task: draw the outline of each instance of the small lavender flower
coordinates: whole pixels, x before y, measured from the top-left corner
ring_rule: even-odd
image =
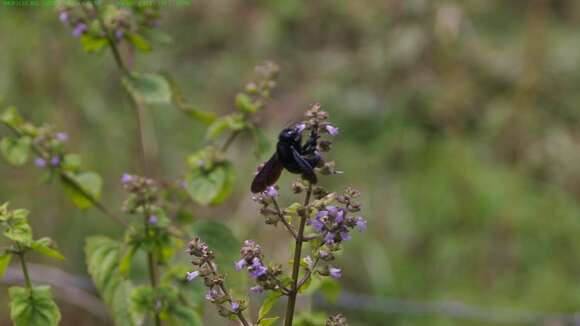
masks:
[[[158,223],[158,219],[157,216],[153,215],[151,215],[150,217],[149,215],[148,223],[152,225],[156,225]]]
[[[347,241],[351,239],[351,235],[347,232],[349,231],[344,231],[340,233],[341,240],[343,241]]]
[[[59,13],[59,20],[63,23],[67,23],[69,18],[69,12],[66,10],[64,10]]]
[[[334,243],[335,234],[331,232],[329,232],[324,236],[324,240],[326,244],[330,244],[329,245]]]
[[[69,138],[67,133],[63,132],[57,132],[55,136],[57,140],[61,141],[62,142],[66,142],[68,139]]]
[[[329,124],[325,126],[326,131],[332,136],[334,136],[338,135],[339,131],[339,128],[333,126]]]
[[[323,223],[317,218],[315,219],[311,219],[307,221],[307,224],[311,225],[316,231],[320,233],[323,229],[324,227],[324,223]]]
[[[124,32],[123,30],[116,30],[115,32],[115,36],[117,40],[119,40],[123,38],[125,33]]]
[[[304,123],[300,123],[296,125],[294,129],[299,133],[300,133],[306,128],[306,124]]]
[[[270,186],[264,191],[264,195],[268,197],[273,199],[277,197],[278,195],[278,191],[274,186]]]
[[[127,184],[133,181],[134,180],[134,176],[127,173],[124,173],[122,176],[121,180],[123,184]]]
[[[74,26],[72,34],[76,37],[78,37],[80,36],[86,32],[88,28],[86,24],[84,23],[79,23]]]
[[[358,230],[361,232],[365,231],[367,227],[367,222],[360,216],[356,218],[356,224],[355,224]]]
[[[336,214],[335,218],[335,222],[339,224],[342,224],[344,221],[344,212],[343,210],[339,210]]]
[[[217,298],[219,295],[218,291],[214,289],[209,289],[205,296],[205,299],[211,302],[215,302]]]
[[[236,271],[240,271],[241,269],[247,265],[247,263],[244,257],[243,259],[242,259],[235,263],[235,269]]]
[[[50,164],[53,166],[58,166],[60,164],[60,160],[61,161],[59,156],[53,156],[50,160]]]
[[[267,269],[262,263],[259,258],[255,257],[252,262],[252,264],[248,269],[252,277],[257,278],[266,274],[267,273]]]
[[[231,306],[231,310],[236,313],[239,311],[240,306],[238,302],[234,301],[232,301],[230,305]]]
[[[259,294],[263,292],[264,291],[263,287],[262,287],[258,285],[258,286],[251,287],[250,289],[249,289],[251,293],[255,294]]]
[[[191,272],[187,272],[186,277],[187,282],[191,282],[192,281],[199,276],[200,272],[198,271],[193,271]]]
[[[46,167],[47,163],[45,159],[40,158],[36,158],[34,162],[35,166],[40,167],[38,168],[42,168]]]
[[[331,267],[330,266],[329,271],[330,276],[336,279],[340,278],[342,276],[341,271],[341,269],[333,267]]]

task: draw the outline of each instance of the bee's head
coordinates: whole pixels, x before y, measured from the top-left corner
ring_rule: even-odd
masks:
[[[299,142],[301,138],[302,131],[304,130],[304,126],[300,124],[299,125],[289,128],[283,129],[279,135],[279,141],[284,142]]]

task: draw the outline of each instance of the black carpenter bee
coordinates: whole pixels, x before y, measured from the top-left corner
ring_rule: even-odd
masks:
[[[281,131],[279,135],[275,153],[264,165],[255,177],[251,185],[251,191],[254,193],[263,192],[270,186],[276,183],[280,176],[283,168],[292,173],[299,174],[312,184],[317,184],[317,178],[314,169],[322,159],[317,149],[317,143],[319,136],[317,132],[317,128],[312,128],[309,139],[302,146],[302,133],[304,129],[304,125],[298,125],[292,128],[287,128]]]

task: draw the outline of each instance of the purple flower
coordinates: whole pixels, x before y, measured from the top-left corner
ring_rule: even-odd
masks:
[[[332,136],[334,136],[338,135],[339,131],[339,128],[333,126],[329,124],[325,126],[326,131]]]
[[[356,218],[356,224],[355,224],[358,230],[361,232],[365,231],[367,227],[367,222],[360,216]]]
[[[198,271],[194,271],[190,272],[187,272],[186,276],[186,280],[189,282],[193,281],[195,278],[199,276],[200,272]]]
[[[239,261],[235,263],[235,269],[236,271],[240,271],[243,267],[245,267],[247,263],[245,259],[243,259],[239,260]]]
[[[35,159],[34,163],[37,167],[41,168],[46,167],[47,163],[45,159],[40,158],[36,158],[38,159]]]
[[[135,177],[127,173],[124,173],[122,176],[121,180],[123,184],[127,184],[133,181]]]
[[[64,142],[68,140],[68,134],[64,132],[57,132],[55,136],[57,140],[62,141],[60,142]]]
[[[88,29],[86,24],[84,23],[79,23],[74,26],[72,34],[76,37],[78,37],[85,33],[87,30]]]
[[[326,244],[333,244],[334,242],[335,234],[331,232],[329,232],[324,236],[324,240]]]
[[[331,267],[330,266],[329,271],[330,276],[336,279],[340,278],[342,276],[341,273],[341,269],[333,267]]]
[[[335,222],[341,224],[344,222],[344,212],[343,210],[339,210],[337,214],[336,213]]]
[[[259,285],[257,286],[252,287],[249,289],[251,293],[255,294],[259,294],[263,292],[265,290],[260,286]]]
[[[324,223],[317,219],[311,219],[306,222],[313,227],[317,232],[322,232],[322,231],[324,227]]]
[[[157,224],[158,220],[157,216],[153,215],[151,215],[148,220],[149,224],[153,225]]]
[[[340,233],[341,240],[346,241],[350,240],[351,238],[350,234],[346,231]]]
[[[50,160],[50,164],[53,166],[58,166],[60,164],[60,160],[61,161],[59,156],[53,156]]]
[[[323,217],[328,216],[328,211],[324,210],[323,211],[319,211],[316,215],[316,218],[319,219]]]
[[[295,130],[299,133],[300,133],[306,128],[306,124],[302,123],[300,123],[295,126]]]
[[[278,196],[278,192],[276,188],[274,186],[270,186],[263,192],[265,196],[266,196],[273,199],[277,197]]]
[[[120,30],[116,30],[115,33],[115,35],[117,39],[118,40],[122,39],[124,35],[124,31]]]
[[[64,23],[68,22],[69,16],[69,12],[65,10],[64,10],[59,13],[59,20],[63,23]]]
[[[234,301],[232,301],[230,305],[231,305],[231,309],[232,311],[237,313],[239,310],[240,306],[238,302]]]
[[[266,274],[267,273],[267,269],[261,262],[259,258],[255,257],[253,258],[252,264],[248,269],[252,277],[257,278]]]
[[[210,289],[206,294],[205,299],[211,302],[213,302],[217,299],[218,295],[218,294],[217,290],[213,289]]]
[[[332,217],[336,217],[337,213],[338,213],[338,209],[334,206],[327,206],[328,215]]]

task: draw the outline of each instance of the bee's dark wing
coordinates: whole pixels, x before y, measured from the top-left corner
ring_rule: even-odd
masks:
[[[268,186],[274,185],[280,176],[283,169],[283,166],[275,153],[266,163],[263,167],[254,178],[251,185],[251,189],[252,193],[258,193],[266,190]]]
[[[299,167],[301,171],[302,176],[312,184],[316,184],[317,182],[317,177],[314,171],[314,169],[300,154],[296,149],[292,147],[292,154],[294,159],[296,163]]]

